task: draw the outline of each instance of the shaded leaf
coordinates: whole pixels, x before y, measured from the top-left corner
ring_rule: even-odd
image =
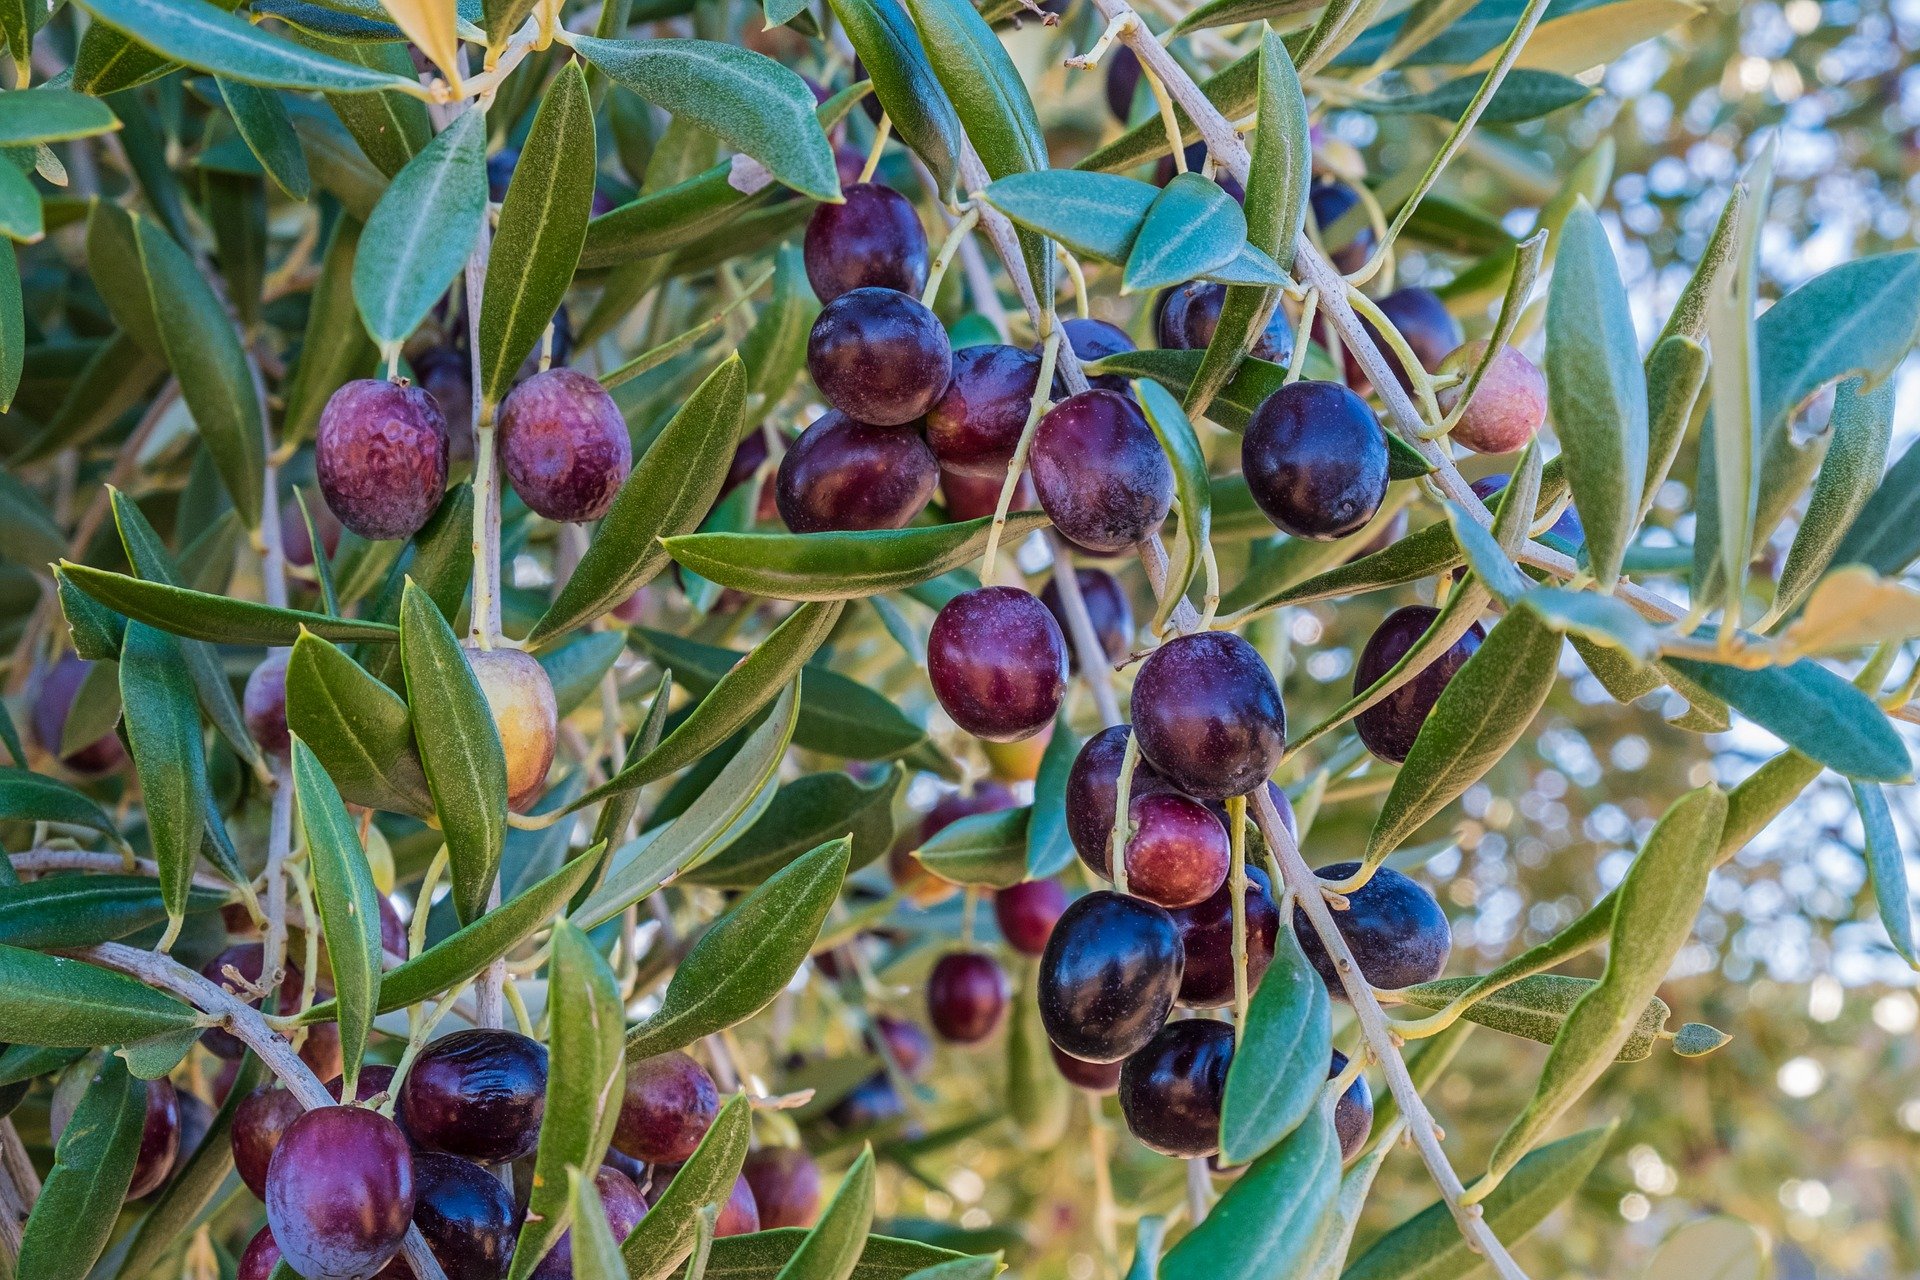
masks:
[[[333,644],[304,632],[294,644],[288,663],[286,704],[289,730],[307,743],[347,800],[366,807],[425,816],[433,811],[432,798],[415,744],[408,706],[384,684],[370,676]]]
[[[1257,1158],[1296,1130],[1321,1099],[1332,1050],[1328,986],[1310,966],[1292,929],[1279,929],[1273,959],[1251,997],[1246,1022],[1228,1069],[1221,1116],[1221,1150],[1223,1162],[1237,1165]]]
[[[325,639],[393,642],[398,638],[397,629],[388,624],[350,619],[335,619],[323,614],[282,608],[145,581],[62,560],[59,567],[64,577],[96,600],[118,613],[180,636],[229,644],[288,646],[296,640],[303,628]]]
[[[1460,1016],[1491,1029],[1552,1045],[1573,1005],[1598,983],[1593,979],[1554,974],[1541,974],[1524,978],[1477,1000]],[[1625,1063],[1648,1058],[1670,1015],[1670,1007],[1656,996],[1648,1001],[1613,1060]],[[1423,1009],[1438,1011],[1481,983],[1477,977],[1436,980],[1400,990],[1395,996]]]
[[[944,202],[954,199],[964,140],[960,122],[921,46],[919,35],[897,0],[830,0],[830,5],[872,80],[874,93],[899,137],[924,161],[935,176],[939,196]]]
[[[1341,1157],[1328,1106],[1314,1106],[1287,1139],[1260,1157],[1234,1182],[1204,1220],[1187,1233],[1162,1260],[1158,1274],[1161,1280],[1253,1280],[1297,1274],[1314,1258],[1339,1186]],[[1325,1074],[1321,1066],[1312,1075],[1317,1084]]]
[[[352,93],[398,88],[417,95],[418,82],[376,72],[294,46],[204,0],[84,0],[82,7],[97,20],[132,37],[145,48],[216,75],[267,87]]]
[[[108,1243],[135,1170],[145,1124],[148,1084],[132,1076],[121,1058],[105,1056],[79,1100],[55,1148],[53,1166],[25,1224],[15,1273],[20,1280],[83,1280]]]
[[[314,893],[336,991],[337,1022],[344,1068],[344,1095],[351,1098],[379,997],[383,964],[379,895],[356,827],[333,783],[307,745],[295,736],[292,742],[292,774],[314,882]]]
[[[951,883],[997,889],[1009,888],[1028,879],[1026,865],[1029,810],[1028,806],[964,816],[949,824],[912,852],[914,857],[936,875]]]
[[[1851,788],[1863,824],[1864,852],[1879,914],[1895,950],[1912,965],[1919,967],[1913,930],[1913,913],[1903,852],[1884,792],[1877,784],[1855,782]]]
[[[368,331],[377,343],[400,343],[412,333],[463,267],[486,214],[485,117],[481,112],[464,112],[415,156],[388,186],[367,220],[355,253],[352,278],[354,300]]]
[[[129,624],[118,670],[128,743],[139,778],[149,836],[169,917],[183,917],[206,820],[208,781],[204,746],[194,689],[176,640],[165,633],[136,622]]]
[[[809,774],[781,786],[763,814],[722,852],[681,876],[685,882],[734,889],[752,888],[817,844],[848,834],[853,841],[850,870],[868,864],[886,852],[895,834],[892,807],[908,775],[897,765],[871,784],[864,784],[842,771]]]

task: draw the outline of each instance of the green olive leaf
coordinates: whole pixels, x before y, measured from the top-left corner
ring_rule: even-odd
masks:
[[[780,787],[764,812],[722,852],[682,875],[684,882],[733,889],[750,889],[813,847],[844,834],[851,837],[850,870],[869,864],[886,852],[896,832],[891,808],[906,783],[907,772],[896,764],[872,784],[863,784],[843,771],[808,774]]]
[[[410,160],[381,195],[362,231],[353,262],[352,292],[368,333],[380,344],[402,343],[427,315],[463,267],[486,217],[485,114],[474,111],[462,113]]]
[[[715,1239],[704,1274],[710,1280],[777,1280],[779,1273],[810,1233],[805,1228],[781,1228]],[[919,1270],[963,1258],[961,1254],[921,1242],[878,1235],[868,1235],[848,1280],[902,1280]]]
[[[203,1024],[194,1009],[133,979],[78,960],[49,956],[16,947],[0,945],[0,1037],[10,1044],[84,1048],[130,1042]]]
[[[89,828],[107,834],[118,846],[125,847],[113,819],[91,798],[60,781],[18,768],[0,768],[0,819],[29,822],[45,822]]]
[[[874,1215],[875,1185],[874,1156],[869,1144],[854,1161],[822,1215],[778,1273],[776,1280],[852,1280]]]
[[[1912,764],[1907,749],[1873,699],[1811,659],[1801,659],[1788,666],[1751,670],[1671,656],[1662,663],[1813,759],[1850,778],[1861,781],[1902,782],[1912,777]]]
[[[291,199],[304,201],[311,191],[311,176],[289,115],[276,91],[220,77],[217,84],[220,95],[249,149],[278,188]]]
[[[508,1271],[508,1280],[525,1280],[571,1222],[568,1170],[597,1169],[606,1151],[621,1108],[626,1070],[620,1047],[625,1018],[617,980],[587,936],[563,921],[553,931],[548,981],[551,1014],[546,1102],[540,1126],[529,1204]]]
[[[1728,811],[1727,795],[1710,785],[1688,793],[1674,803],[1648,837],[1619,888],[1610,936],[1607,966],[1601,980],[1572,1006],[1550,1054],[1531,1102],[1497,1143],[1485,1180],[1476,1189],[1494,1186],[1605,1070],[1633,1034],[1637,1022],[1693,928],[1717,854]]]
[[[1211,494],[1206,456],[1192,425],[1176,399],[1155,381],[1136,380],[1132,385],[1151,428],[1173,466],[1179,512],[1179,549],[1170,568],[1151,627],[1159,633],[1211,556]]]
[[[1489,1028],[1545,1044],[1554,1043],[1573,1005],[1597,984],[1597,980],[1556,974],[1538,974],[1515,982],[1473,1002],[1460,1016]],[[1668,1004],[1656,996],[1649,999],[1613,1060],[1632,1063],[1649,1057],[1671,1014]],[[1482,979],[1462,976],[1425,983],[1396,991],[1396,997],[1429,1011],[1442,1010],[1456,998],[1474,989]]]
[[[104,26],[126,34],[150,51],[205,71],[239,81],[271,88],[357,93],[396,88],[418,94],[418,82],[378,73],[291,45],[206,0],[89,0],[81,6]],[[88,92],[106,92],[101,84],[88,84]]]
[[[1074,164],[1076,169],[1112,173],[1122,173],[1171,153],[1167,129],[1158,116],[1133,126],[1112,142],[1104,145]],[[1229,120],[1240,119],[1258,106],[1261,51],[1255,48],[1197,85],[1206,98]],[[1199,131],[1183,108],[1176,103],[1173,111],[1181,130],[1183,146],[1199,139]]]
[[[992,182],[982,196],[1018,227],[1053,238],[1078,256],[1118,265],[1126,264],[1159,191],[1149,183],[1113,174],[1043,169],[1031,172],[1016,172]]]
[[[571,1274],[575,1280],[625,1280],[627,1269],[622,1257],[620,1244],[615,1239],[593,1176],[585,1174],[577,1166],[565,1169],[573,1225],[571,1239]]]
[[[470,923],[484,913],[497,875],[506,828],[507,790],[505,756],[493,716],[473,670],[445,618],[425,593],[409,580],[402,598],[399,645],[416,745],[447,845],[454,901],[461,922]]]
[[[1145,292],[1177,284],[1218,271],[1234,261],[1247,240],[1247,224],[1243,208],[1215,182],[1201,174],[1178,173],[1158,192],[1129,250],[1122,277],[1122,293]]]
[[[424,816],[434,811],[432,797],[414,740],[411,717],[405,702],[333,644],[308,632],[295,641],[288,663],[286,704],[289,730],[306,742],[348,801],[365,807]]]
[[[1066,1135],[1074,1110],[1074,1092],[1054,1062],[1031,976],[1014,996],[1006,1042],[1007,1064],[1006,1110],[1018,1128],[1022,1149],[1038,1154],[1055,1150]]]
[[[1884,575],[1898,574],[1920,555],[1920,445],[1910,446],[1899,460],[1889,469],[1865,504],[1832,558],[1834,564],[1862,563]]]
[[[896,0],[829,0],[832,9],[873,82],[873,91],[899,137],[923,160],[934,175],[942,202],[954,201],[959,179],[959,159],[964,143],[960,121],[929,61],[912,22]]]
[[[1649,442],[1646,478],[1642,488],[1639,518],[1644,520],[1670,471],[1694,417],[1696,405],[1706,382],[1710,361],[1704,346],[1683,334],[1664,339],[1647,356],[1646,375],[1649,410]]]
[[[536,656],[553,687],[558,718],[563,719],[593,695],[624,649],[626,637],[618,631],[580,632]]]
[[[778,995],[810,953],[845,877],[852,843],[844,838],[824,844],[786,866],[744,897],[697,941],[676,969],[658,1009],[635,1027],[627,1039],[626,1054],[633,1062],[675,1049],[751,1018]]]
[[[57,876],[0,887],[0,943],[36,950],[72,949],[119,939],[162,922],[168,917],[159,887],[153,878],[129,875]],[[226,900],[224,895],[195,888],[188,896],[188,914],[220,909]]]
[[[969,564],[983,553],[992,519],[984,517],[961,523],[901,529],[806,534],[774,533],[729,533],[693,534],[666,538],[663,545],[674,560],[711,581],[755,594],[796,601],[853,599],[909,587]],[[1001,541],[1010,546],[1049,522],[1041,512],[1020,512],[1009,515]]]
[[[386,623],[332,618],[324,614],[276,607],[142,580],[62,560],[57,567],[70,582],[100,603],[135,620],[182,637],[225,644],[291,646],[304,629],[329,640],[393,642],[398,639],[397,629]]]
[[[1307,961],[1291,928],[1279,929],[1273,959],[1252,995],[1245,1024],[1228,1070],[1221,1116],[1222,1161],[1237,1165],[1255,1159],[1286,1138],[1305,1121],[1322,1096],[1332,1049],[1328,987]]]
[[[1067,781],[1083,741],[1072,729],[1064,710],[1056,719],[1034,781],[1034,799],[1026,830],[1026,879],[1046,879],[1058,874],[1072,864],[1076,855],[1065,821],[1065,801]]]
[[[599,617],[620,604],[668,564],[668,554],[661,543],[696,529],[718,495],[745,421],[746,369],[737,355],[723,362],[697,389],[636,464],[567,583],[527,638],[531,646]]]
[[[209,786],[204,745],[195,691],[177,642],[172,636],[137,622],[129,622],[119,672],[127,740],[141,786],[148,831],[169,916],[176,920],[184,915],[194,867],[199,854],[208,811],[207,796]]]
[[[1920,967],[1914,935],[1913,912],[1902,848],[1883,789],[1878,784],[1854,782],[1852,789],[1863,827],[1864,852],[1879,913],[1894,948],[1911,965]]]
[[[345,1096],[352,1096],[379,997],[383,964],[378,890],[355,824],[334,785],[310,748],[296,736],[292,741],[292,774],[314,882],[314,895],[334,979]]]
[[[913,856],[937,876],[954,883],[996,889],[1008,888],[1027,879],[1027,848],[1030,807],[1022,807],[968,815],[950,823],[913,851]]]
[[[1163,1258],[1157,1274],[1164,1280],[1249,1280],[1298,1274],[1315,1256],[1339,1187],[1341,1154],[1328,1106],[1315,1105],[1286,1139],[1258,1158],[1239,1176],[1204,1220],[1187,1233]],[[1317,1085],[1323,1080],[1325,1067],[1316,1065],[1311,1077]]]
[[[629,1280],[664,1280],[678,1269],[694,1249],[697,1232],[696,1215],[703,1206],[723,1204],[731,1195],[748,1152],[752,1110],[746,1095],[737,1093],[723,1105],[693,1155],[673,1173],[671,1180],[620,1248]]]
[[[1894,408],[1893,380],[1889,379],[1868,391],[1860,379],[1851,379],[1837,387],[1830,419],[1831,442],[1817,476],[1803,516],[1778,577],[1769,619],[1785,618],[1801,604],[1839,551],[1879,481],[1890,445]]]
[[[146,1119],[148,1083],[132,1076],[122,1060],[110,1054],[102,1060],[56,1144],[53,1166],[24,1226],[15,1273],[22,1280],[83,1280],[107,1245],[134,1172]]]

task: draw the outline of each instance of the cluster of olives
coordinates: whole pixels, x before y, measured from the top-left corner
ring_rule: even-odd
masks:
[[[531,1168],[546,1100],[547,1050],[512,1030],[467,1029],[440,1038],[421,1050],[395,1091],[393,1067],[369,1066],[360,1073],[356,1099],[343,1099],[338,1077],[327,1088],[342,1105],[305,1110],[288,1091],[270,1083],[244,1098],[236,1110],[231,1135],[235,1167],[244,1184],[266,1204],[267,1225],[251,1241],[239,1265],[238,1280],[265,1280],[281,1258],[308,1280],[362,1280],[411,1274],[398,1253],[409,1225],[415,1226],[451,1280],[500,1280],[507,1272],[531,1192]],[[623,1241],[701,1141],[719,1109],[718,1089],[705,1069],[686,1053],[672,1052],[633,1065],[628,1075],[610,1151],[594,1176],[612,1234]],[[742,1234],[765,1226],[755,1187],[763,1187],[782,1225],[810,1222],[818,1206],[818,1175],[804,1155],[766,1150],[749,1163],[716,1221],[717,1235]],[[563,1233],[532,1274],[540,1280],[562,1280],[571,1274],[571,1232]]]

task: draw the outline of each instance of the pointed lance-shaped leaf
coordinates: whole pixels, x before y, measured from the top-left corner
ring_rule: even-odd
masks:
[[[292,740],[292,775],[314,881],[314,897],[328,951],[333,978],[344,1073],[343,1096],[352,1097],[379,997],[383,965],[378,891],[358,831],[335,786],[310,748],[296,736]]]
[[[141,623],[130,621],[120,661],[119,676],[127,739],[141,786],[148,831],[169,916],[176,921],[183,916],[207,816],[208,775],[198,706],[192,682],[174,637]]]
[[[463,267],[486,215],[485,115],[471,110],[456,118],[392,180],[368,219],[357,246],[352,276],[354,299],[368,331],[379,344],[399,343],[409,337]]]

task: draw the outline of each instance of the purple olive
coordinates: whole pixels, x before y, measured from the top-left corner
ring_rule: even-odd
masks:
[[[1168,782],[1184,793],[1204,800],[1245,794],[1266,781],[1278,764],[1285,748],[1285,714],[1279,690],[1264,660],[1250,644],[1230,632],[1204,631],[1172,639],[1146,658],[1134,683],[1132,710],[1141,753]]]
[[[1559,541],[1574,552],[1584,545],[1584,529],[1575,506],[1568,502],[1546,533]],[[1490,507],[1495,506],[1495,499],[1507,486],[1511,477],[1504,472],[1475,479],[1470,486],[1475,494]]]
[[[470,1028],[439,1038],[420,1052],[402,1085],[394,1114],[412,1141],[423,1150],[443,1152],[485,1165],[515,1161],[533,1152],[544,1112],[548,1066],[546,1048],[524,1035],[499,1029]]]
[[[761,1229],[769,1230],[784,1227],[810,1227],[817,1218],[821,1199],[821,1178],[818,1166],[806,1151],[792,1147],[762,1147],[746,1156],[743,1174],[752,1190],[758,1209]]]
[[[1374,1114],[1371,1091],[1363,1072],[1357,1075],[1335,1104],[1334,1122],[1343,1160],[1352,1160],[1365,1144],[1371,1132]],[[1332,1053],[1327,1078],[1332,1080],[1348,1067],[1348,1056],[1335,1049]]]
[[[1377,299],[1376,305],[1413,352],[1423,370],[1429,373],[1438,372],[1443,360],[1462,343],[1462,328],[1439,296],[1430,289],[1410,285]],[[1389,350],[1378,329],[1368,320],[1363,320],[1363,328],[1382,352],[1402,387],[1411,391],[1412,383],[1396,354]],[[1357,362],[1349,360],[1345,365],[1348,384],[1363,395],[1370,384]]]
[[[1110,842],[1116,814],[1118,782],[1130,731],[1124,724],[1103,729],[1088,739],[1082,746],[1070,770],[1065,790],[1065,816],[1068,832],[1083,863],[1103,877],[1110,877]],[[1147,761],[1138,759],[1129,786],[1130,799],[1170,788]]]
[[[927,990],[929,1020],[939,1037],[956,1044],[975,1044],[991,1036],[1004,1019],[1008,1007],[1009,985],[1005,972],[992,956],[979,952],[953,952],[938,959],[929,976]]]
[[[353,1106],[334,1106],[305,1112],[289,1125],[270,1163],[265,1195],[268,1224],[287,1264],[307,1280],[364,1280],[397,1254],[413,1215],[415,1199],[412,1157],[405,1137],[395,1123],[373,1111]]]
[[[279,521],[283,553],[289,565],[304,568],[313,566],[315,562],[312,540],[298,504],[290,497],[280,505]],[[340,522],[323,502],[314,500],[314,495],[309,495],[307,508],[320,535],[324,554],[330,558],[337,552],[342,531]]]
[[[450,1280],[501,1280],[507,1273],[518,1231],[512,1193],[499,1179],[478,1165],[456,1156],[420,1151],[413,1156],[416,1190],[413,1220]]]
[[[1076,583],[1094,631],[1109,662],[1116,666],[1124,662],[1131,651],[1134,631],[1131,603],[1118,579],[1104,569],[1086,566],[1075,570]],[[1077,674],[1079,668],[1078,651],[1073,641],[1057,581],[1059,568],[1040,593],[1040,600],[1054,616],[1068,642],[1068,674]]]
[[[1171,464],[1139,409],[1117,392],[1090,389],[1059,402],[1041,419],[1031,449],[1031,470],[1040,504],[1061,534],[1080,546],[1102,553],[1124,552],[1157,532],[1171,509],[1174,481]]]
[[[1169,909],[1193,906],[1211,897],[1223,885],[1229,869],[1230,849],[1226,830],[1203,803],[1174,792],[1161,791],[1130,798],[1129,817],[1133,833],[1125,845],[1128,893]]]
[[[1352,187],[1338,179],[1316,183],[1310,192],[1309,203],[1323,241],[1328,247],[1330,260],[1344,274],[1351,274],[1366,264],[1377,241],[1371,224],[1363,221],[1359,229],[1349,238],[1328,238],[1332,228],[1360,203],[1360,197]]]
[[[616,1242],[624,1242],[647,1212],[647,1202],[633,1182],[618,1170],[602,1165],[596,1171],[594,1180],[609,1227]],[[530,1275],[530,1280],[569,1280],[573,1275],[570,1229],[564,1232]]]
[[[1077,359],[1083,364],[1089,364],[1113,355],[1136,350],[1134,342],[1122,329],[1108,322],[1093,318],[1076,316],[1065,321],[1062,327],[1068,343]],[[1131,396],[1131,390],[1126,377],[1119,374],[1103,374],[1088,377],[1090,388],[1109,390]],[[1063,399],[1068,393],[1064,378],[1056,372],[1053,385],[1053,398]]]
[[[810,425],[783,455],[774,485],[779,515],[794,533],[903,528],[927,505],[939,480],[939,467],[932,452],[916,431],[907,428],[869,425],[832,409]]]
[[[178,1094],[170,1080],[163,1078],[147,1082],[145,1118],[134,1169],[125,1199],[132,1202],[158,1189],[172,1172],[181,1149],[182,1125]]]
[[[236,1269],[235,1280],[268,1280],[281,1259],[280,1251],[273,1238],[271,1228],[263,1226],[251,1239],[242,1254]]]
[[[653,1163],[680,1163],[692,1156],[719,1111],[719,1093],[708,1071],[685,1052],[673,1051],[629,1065],[624,1096],[612,1143],[626,1154]]]
[[[1302,381],[1280,388],[1258,406],[1242,439],[1242,470],[1256,504],[1281,529],[1292,536],[1327,542],[1357,532],[1371,520],[1384,500],[1388,485],[1388,453],[1384,432],[1370,407],[1347,387],[1334,382]]]
[[[1234,963],[1232,953],[1231,885],[1226,882],[1206,901],[1171,912],[1181,938],[1185,967],[1177,1003],[1190,1008],[1221,1008],[1234,1002]],[[1279,914],[1266,872],[1250,865],[1247,869],[1248,883],[1244,898],[1247,935],[1247,967],[1249,991],[1255,990],[1273,958],[1279,924]]]
[[[360,379],[345,384],[334,392],[321,414],[315,438],[315,471],[327,506],[347,529],[369,540],[408,539],[422,527],[441,502],[447,479],[449,447],[447,425],[436,402],[424,389],[377,379]]]
[[[1116,1092],[1124,1062],[1098,1063],[1082,1061],[1050,1043],[1049,1048],[1056,1067],[1062,1076],[1074,1087],[1098,1095],[1110,1095]]]
[[[631,445],[625,421],[617,405],[596,379],[570,369],[553,368],[529,378],[511,391],[499,408],[498,445],[502,466],[513,489],[534,512],[553,521],[576,523],[599,519],[609,508],[631,469]]]
[[[33,735],[39,746],[75,772],[84,775],[96,775],[110,771],[126,760],[126,752],[117,734],[110,731],[85,746],[62,755],[62,739],[68,717],[81,686],[93,664],[68,651],[44,673],[34,699],[31,716]]]
[[[1156,331],[1161,346],[1172,349],[1203,350],[1212,343],[1226,297],[1227,285],[1196,279],[1163,292],[1156,304]],[[1249,353],[1256,358],[1284,366],[1292,359],[1294,336],[1292,326],[1284,309],[1276,306],[1265,327],[1252,343]]]
[[[1010,947],[1021,955],[1037,956],[1042,953],[1053,928],[1069,903],[1067,891],[1056,879],[1028,880],[998,891],[994,895],[995,918],[1001,932]]]
[[[935,315],[914,297],[892,289],[869,287],[850,290],[827,304],[814,323],[808,339],[807,365],[817,387],[828,401],[855,420],[877,426],[898,426],[924,416],[945,392],[951,376],[952,353],[948,335]]]
[[[1477,621],[1445,651],[1438,654],[1407,682],[1356,716],[1355,727],[1362,741],[1374,755],[1395,763],[1404,762],[1423,724],[1452,677],[1478,649],[1486,635]],[[1382,678],[1408,653],[1440,613],[1429,606],[1406,606],[1387,616],[1371,635],[1355,667],[1354,692],[1359,694]]]
[[[1132,104],[1142,77],[1143,68],[1137,56],[1129,46],[1121,45],[1110,54],[1104,84],[1104,95],[1111,114],[1123,125],[1129,122]]]
[[[1051,724],[1064,695],[1067,669],[1066,643],[1057,623],[1036,597],[1016,587],[988,586],[963,593],[942,606],[928,636],[928,669],[931,685],[943,709],[963,729],[977,737],[1005,743],[1032,736]]]
[[[821,303],[828,303],[853,289],[880,286],[917,297],[926,286],[929,269],[929,246],[925,231],[909,199],[891,188],[870,182],[843,187],[844,203],[818,205],[809,219],[804,238],[804,260],[809,281]]]
[[[914,1021],[881,1013],[875,1015],[868,1037],[870,1047],[877,1053],[882,1045],[896,1067],[910,1079],[919,1080],[932,1065],[934,1050],[933,1042],[927,1031]],[[874,1044],[876,1034],[880,1043]]]
[[[264,754],[280,761],[289,757],[291,742],[286,710],[286,684],[289,650],[274,650],[248,675],[243,694],[243,715],[249,732]]]
[[[1169,1023],[1151,1042],[1125,1061],[1119,1083],[1119,1102],[1129,1130],[1149,1148],[1163,1154],[1185,1158],[1205,1157],[1218,1151],[1220,1123],[1227,1073],[1234,1051],[1234,1029],[1229,1023],[1203,1017]]]
[[[1182,959],[1179,936],[1171,916],[1162,908],[1131,896],[1098,890],[1078,898],[1057,922],[1042,956],[1036,978],[1036,992],[1043,1023],[1050,1041],[1072,1056],[1088,1063],[1111,1063],[1142,1049],[1166,1021],[1181,982]]]
[[[966,347],[954,353],[951,382],[926,417],[927,440],[943,470],[989,479],[1003,479],[1027,420],[1039,374],[1040,359],[1030,352],[998,343]]]
[[[1364,886],[1346,895],[1348,909],[1331,912],[1335,925],[1353,953],[1362,977],[1377,989],[1394,990],[1437,979],[1444,970],[1451,946],[1451,926],[1432,893],[1405,875],[1388,867],[1379,867]],[[1303,950],[1337,1000],[1347,998],[1338,973],[1304,911],[1295,908],[1294,928]],[[1323,880],[1338,881],[1354,874],[1361,864],[1349,860],[1319,869],[1316,873]]]

